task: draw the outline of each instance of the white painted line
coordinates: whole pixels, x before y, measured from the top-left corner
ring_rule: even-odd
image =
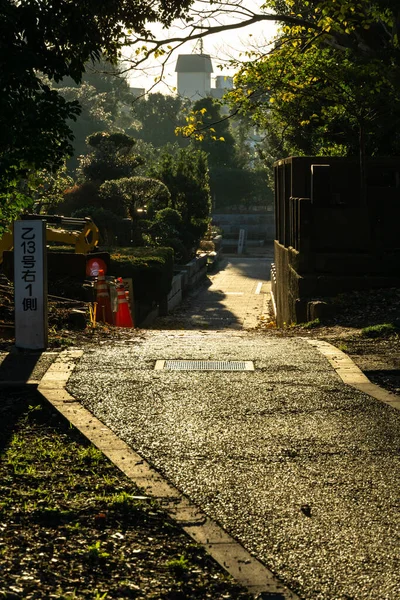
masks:
[[[263,283],[264,282],[258,282],[257,287],[255,293],[256,294],[260,294]]]
[[[164,368],[165,360],[157,360],[155,366],[155,370],[163,370]]]

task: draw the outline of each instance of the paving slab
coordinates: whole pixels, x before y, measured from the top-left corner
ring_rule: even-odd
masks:
[[[268,308],[265,301],[270,289],[270,271],[272,256],[266,256],[258,258],[242,256],[225,258],[219,263],[218,272],[209,276],[207,284],[191,295],[190,302],[184,303],[183,308],[179,306],[173,314],[157,320],[155,327],[169,329],[172,323],[174,328],[181,327],[185,329],[200,329],[217,330],[221,329],[236,330],[251,329],[257,327],[261,316],[266,315]]]

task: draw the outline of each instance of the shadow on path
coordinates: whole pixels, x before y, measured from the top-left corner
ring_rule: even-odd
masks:
[[[16,424],[19,420],[26,412],[31,404],[38,404],[40,396],[36,390],[36,385],[27,383],[31,378],[42,355],[41,351],[30,354],[29,353],[10,353],[5,356],[0,365],[0,452],[8,445],[10,439],[14,432]]]
[[[0,386],[2,382],[10,382],[21,383],[28,382],[36,367],[42,355],[41,352],[30,353],[22,352],[20,353],[16,352],[14,353],[8,353],[4,358],[0,364]]]
[[[242,328],[241,320],[230,310],[222,302],[228,297],[222,291],[211,291],[208,289],[212,283],[208,281],[206,285],[203,286],[194,294],[189,295],[182,303],[177,310],[167,316],[157,318],[149,328],[153,329],[206,329],[213,330]]]

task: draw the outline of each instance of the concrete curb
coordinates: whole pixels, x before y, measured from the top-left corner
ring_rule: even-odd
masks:
[[[336,371],[344,383],[364,393],[373,397],[378,400],[387,404],[395,409],[400,410],[400,397],[385,390],[379,386],[372,383],[354,363],[348,355],[329,343],[325,341],[305,338],[301,338],[320,351],[325,356]]]
[[[89,412],[66,391],[65,387],[77,361],[83,356],[83,351],[65,350],[58,357],[43,377],[37,390],[73,425],[143,491],[159,501],[166,513],[182,527],[187,534],[204,547],[209,554],[241,585],[254,595],[262,594],[266,597],[276,600],[298,600],[298,596],[281,584],[271,571],[250,555],[251,554],[165,479],[140,456],[121,440],[106,426]]]

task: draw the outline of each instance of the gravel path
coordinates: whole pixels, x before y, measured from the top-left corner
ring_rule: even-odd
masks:
[[[148,331],[123,343],[87,351],[69,381],[68,391],[154,465],[172,482],[262,561],[291,589],[307,600],[399,600],[400,593],[400,412],[344,385],[326,359],[301,338],[274,338],[253,330],[246,332],[240,306],[228,307],[242,327],[216,329],[215,311],[210,310],[209,332],[194,329],[193,316],[201,311],[202,298],[198,294],[195,312],[188,309],[188,328],[182,330]],[[255,370],[246,372],[154,370],[156,360],[225,360],[254,361]],[[244,278],[248,276],[251,263],[241,272]]]
[[[304,341],[297,339],[267,339],[256,333],[148,332],[142,342],[95,350],[85,355],[69,382],[69,391],[154,465],[269,567],[292,589],[305,599],[398,599],[400,595],[399,543],[400,537],[400,413],[344,385],[322,356]],[[153,371],[156,359],[253,360],[255,372],[211,372]]]

